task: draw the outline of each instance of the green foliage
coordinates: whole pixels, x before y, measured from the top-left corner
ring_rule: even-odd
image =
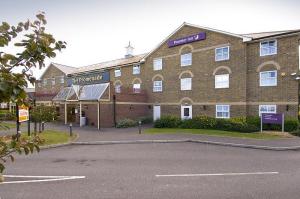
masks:
[[[287,118],[289,117],[285,118],[284,131],[289,132],[291,132],[297,130],[299,123],[298,119],[294,118]],[[263,126],[263,130],[268,130],[281,131],[282,129],[281,125],[279,124],[264,124]],[[247,123],[250,124],[257,126],[260,128],[260,117],[248,117],[247,119]]]
[[[21,22],[16,26],[10,26],[7,22],[3,22],[0,25],[0,47],[6,47],[13,43],[19,53],[14,55],[3,51],[6,49],[0,49],[0,102],[7,102],[11,101],[16,102],[19,104],[26,104],[26,94],[23,87],[27,87],[27,80],[34,85],[35,79],[30,71],[32,67],[37,67],[41,68],[44,67],[44,62],[46,58],[52,58],[56,56],[56,51],[59,51],[66,47],[66,43],[62,41],[56,41],[52,35],[45,32],[45,26],[47,22],[43,13],[36,14],[36,20],[32,21]],[[20,34],[24,35],[22,40],[16,44],[13,40]],[[18,69],[19,73],[14,73],[15,69]]]
[[[57,114],[55,106],[49,106],[41,105],[32,108],[30,113],[31,115],[31,120],[34,122],[49,122],[53,121],[57,119]]]
[[[169,115],[167,116],[163,116],[159,119],[154,122],[154,127],[157,128],[174,128],[179,127],[181,123],[181,119],[178,117]]]
[[[139,120],[143,123],[141,124],[149,124],[153,122],[153,118],[151,117],[142,117],[137,120]]]
[[[23,88],[27,87],[27,80],[32,84],[35,84],[35,79],[32,75],[31,68],[41,68],[45,66],[44,61],[48,58],[52,58],[56,56],[56,51],[60,51],[66,47],[66,43],[62,41],[56,41],[53,36],[45,31],[45,26],[47,22],[43,13],[36,14],[36,20],[32,21],[21,22],[14,26],[9,25],[6,21],[0,24],[0,96],[0,102],[14,102],[19,105],[28,103],[26,98],[27,96]],[[28,154],[33,152],[33,148],[39,150],[37,145],[39,142],[38,137],[34,136],[33,138],[26,140],[24,139],[20,140],[14,136],[9,139],[0,138],[0,173],[2,173],[4,169],[4,163],[9,159],[14,160],[12,153],[16,152],[20,154],[23,153]],[[10,44],[15,46],[16,55],[5,52],[6,48],[3,47],[10,47]],[[46,116],[46,112],[41,118],[37,118],[37,113],[34,119],[39,120],[49,121],[49,118],[53,119],[53,115]],[[21,41],[17,43],[13,40],[19,35],[23,37]],[[20,71],[18,73],[13,71]]]
[[[0,137],[0,174],[4,172],[5,167],[4,163],[5,163],[9,160],[14,161],[14,157],[13,155],[14,153],[23,154],[27,155],[34,152],[34,148],[38,153],[40,149],[38,145],[43,142],[42,141],[38,136],[33,136],[27,139],[23,138],[21,139],[16,135],[12,135],[14,136],[10,136]]]
[[[0,113],[0,121],[15,121],[16,119],[16,115],[12,113],[8,112],[4,112],[6,113]]]
[[[124,120],[120,120],[119,123],[118,121],[116,127],[119,128],[124,128],[133,127],[138,125],[138,122],[131,119],[122,119]]]
[[[210,117],[204,116],[197,116],[191,119],[187,120],[182,120],[178,117],[174,116],[164,116],[154,122],[154,127],[159,128],[174,128],[197,129],[213,129],[229,131],[245,132],[255,132],[260,130],[260,117],[251,117],[247,118],[245,117],[241,117],[226,119],[218,119]],[[294,131],[298,128],[299,124],[298,119],[289,118],[285,118],[285,131],[289,132]],[[281,131],[281,125],[277,125],[273,124],[272,125],[264,124],[263,129],[266,130],[272,130]]]

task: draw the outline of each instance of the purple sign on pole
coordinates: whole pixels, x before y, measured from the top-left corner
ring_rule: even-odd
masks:
[[[205,40],[206,38],[206,33],[204,32],[200,32],[200,33],[193,35],[188,36],[181,38],[173,40],[168,41],[168,46],[169,48],[174,47],[176,46],[185,44],[194,42],[202,40]]]
[[[277,124],[282,124],[283,120],[283,115],[281,114],[264,113],[262,113],[262,114],[262,123]]]

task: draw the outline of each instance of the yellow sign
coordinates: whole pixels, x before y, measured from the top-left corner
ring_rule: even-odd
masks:
[[[29,120],[29,108],[27,106],[23,105],[21,106],[19,106],[19,116],[18,114],[19,118],[18,117],[19,121],[20,122],[24,122]]]

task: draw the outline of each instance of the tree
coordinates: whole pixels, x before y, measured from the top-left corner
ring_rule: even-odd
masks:
[[[46,20],[43,12],[36,14],[36,19],[33,21],[28,20],[25,22],[21,22],[16,26],[10,26],[7,22],[3,22],[0,26],[0,103],[13,101],[19,105],[28,103],[26,100],[26,93],[24,90],[28,83],[34,84],[36,79],[32,76],[31,69],[34,68],[38,68],[40,69],[45,66],[45,59],[49,58],[53,58],[56,56],[56,52],[66,48],[66,42],[60,41],[56,41],[53,36],[45,31]],[[39,140],[37,136],[29,140],[18,139],[15,135],[10,138],[1,138],[0,143],[0,175],[4,170],[4,163],[8,158],[14,161],[12,153],[17,152],[21,153],[23,151],[27,154],[33,152],[33,148],[38,148]],[[15,45],[13,46],[21,52],[13,54],[3,52],[4,48],[11,45]],[[22,41],[14,41],[21,37]]]
[[[49,122],[53,121],[57,119],[57,114],[56,107],[54,106],[49,106],[42,105],[34,107],[33,107],[30,112],[31,117],[31,121],[36,122],[38,122],[40,126],[39,125],[39,129],[41,129],[41,123],[44,122]]]

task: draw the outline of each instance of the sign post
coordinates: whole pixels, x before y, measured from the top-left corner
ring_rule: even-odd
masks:
[[[281,124],[282,126],[282,132],[284,132],[284,114],[280,114],[266,113],[262,113],[261,116],[261,133],[263,129],[263,125],[264,123],[267,124]]]

